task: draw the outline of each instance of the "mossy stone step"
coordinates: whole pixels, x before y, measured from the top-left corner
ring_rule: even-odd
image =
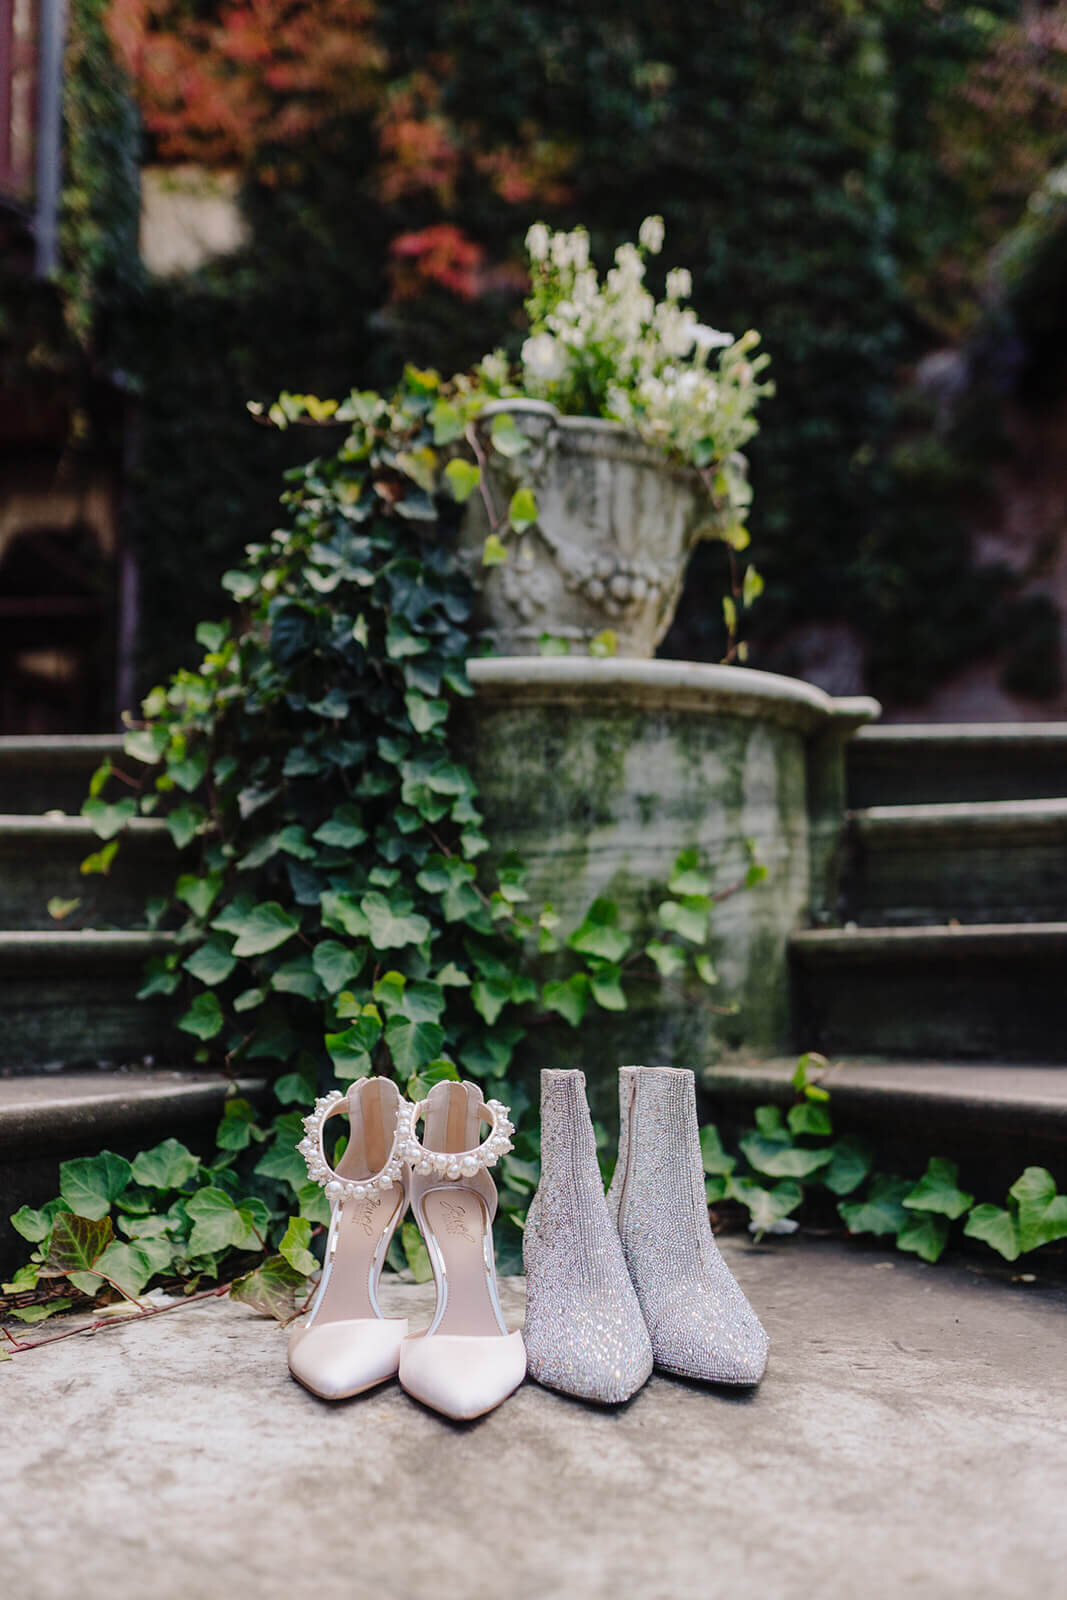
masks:
[[[0,1072],[24,1072],[54,1063],[66,1066],[128,1063],[167,1056],[174,1048],[173,1006],[165,999],[136,1000],[144,961],[173,947],[168,935],[144,932],[87,930],[78,932],[0,932]]]
[[[123,832],[117,854],[108,873],[81,874],[81,863],[104,848],[103,842],[84,819],[73,816],[0,814],[0,928],[19,930],[56,930],[61,925],[48,909],[50,899],[81,902],[67,913],[74,924],[144,926],[146,898],[166,894],[172,888],[179,860],[164,822],[153,819],[134,819]]]
[[[844,917],[869,925],[943,923],[952,920],[974,923],[1051,921],[1067,912],[1067,798],[877,806],[851,812],[849,820],[847,868],[844,877]]]
[[[931,1155],[945,1156],[960,1163],[962,1180],[978,1197],[1003,1203],[1004,1192],[1027,1165],[1041,1165],[1052,1171],[1061,1190],[1067,1189],[1067,1067],[1043,1064],[1009,1065],[1000,1062],[952,1063],[937,1059],[906,1062],[850,1055],[836,1060],[822,1081],[830,1093],[829,1108],[835,1133],[858,1132],[875,1148],[879,1167],[909,1176],[920,1172]],[[734,1133],[751,1124],[752,1111],[759,1104],[789,1105],[796,1098],[791,1082],[797,1062],[793,1059],[738,1059],[707,1068],[701,1077],[706,1117]]]
[[[266,1094],[266,1080],[255,1076],[234,1080],[221,1074],[157,1070],[76,1074],[56,1073],[0,1078],[0,1275],[7,1277],[27,1256],[30,1246],[10,1227],[9,1214],[23,1204],[38,1206],[58,1192],[58,1162],[108,1148],[128,1157],[167,1138],[176,1137],[199,1154],[209,1156],[214,1146],[214,1131],[227,1093],[237,1093],[254,1100]]]
[[[1063,992],[1067,965],[1067,922],[894,928],[889,927],[799,931],[790,939],[795,1046],[832,1056],[853,1053],[952,1060],[982,1060],[1067,1062],[1067,1030],[1064,1026]]]
[[[1058,798],[1067,795],[1067,722],[1042,723],[886,725],[860,729],[847,747],[847,792],[849,807],[968,801]]]

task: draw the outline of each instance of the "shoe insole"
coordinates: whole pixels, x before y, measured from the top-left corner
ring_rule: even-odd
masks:
[[[494,1337],[502,1332],[487,1274],[486,1260],[492,1261],[492,1241],[486,1206],[479,1193],[458,1184],[450,1184],[448,1189],[435,1189],[425,1194],[422,1201],[423,1222],[443,1260],[447,1287],[446,1311],[434,1332],[439,1335]]]

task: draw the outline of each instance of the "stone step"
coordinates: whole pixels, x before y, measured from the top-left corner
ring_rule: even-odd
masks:
[[[52,898],[81,902],[63,919],[72,924],[144,926],[146,898],[167,893],[173,886],[179,860],[164,822],[154,819],[134,819],[124,830],[113,866],[107,874],[81,875],[81,863],[104,845],[86,821],[77,816],[0,814],[0,928],[19,930],[54,930],[61,926],[47,908]]]
[[[1061,1190],[1067,1188],[1067,1067],[1052,1065],[1010,1065],[992,1062],[961,1064],[935,1060],[905,1063],[860,1057],[835,1058],[830,1071],[821,1081],[830,1093],[829,1107],[836,1133],[860,1132],[876,1149],[879,1167],[909,1176],[920,1172],[930,1155],[943,1155],[960,1163],[962,1182],[982,1199],[1002,1201],[1007,1189],[1027,1165],[1041,1165],[1052,1171]],[[752,1109],[759,1104],[791,1104],[795,1097],[790,1083],[797,1063],[792,1059],[740,1060],[707,1068],[702,1077],[707,1116],[733,1131],[750,1124]]]
[[[848,805],[855,807],[967,801],[1058,798],[1067,795],[1067,722],[1040,723],[891,725],[861,728],[847,748]]]
[[[230,1091],[256,1100],[266,1093],[266,1080],[255,1076],[233,1080],[218,1074],[165,1071],[79,1074],[52,1073],[26,1077],[0,1078],[0,1275],[7,1277],[27,1256],[31,1247],[10,1227],[9,1214],[23,1204],[39,1206],[58,1192],[58,1162],[77,1156],[93,1155],[105,1147],[129,1157],[169,1137],[176,1137],[200,1155],[209,1155],[222,1104]]]
[[[866,807],[850,813],[847,864],[843,887],[846,918],[870,925],[944,923],[953,920],[972,923],[1050,921],[1067,914],[1067,799],[1032,799]]]
[[[0,811],[7,813],[38,814],[55,809],[77,815],[86,796],[91,775],[106,758],[118,758],[122,750],[122,738],[114,735],[67,735],[63,736],[0,736]]]
[[[791,938],[794,1043],[800,1050],[818,1050],[829,1056],[847,1053],[919,1058],[1067,1062],[1067,1029],[1064,1025],[1064,982],[1067,971],[1067,922],[801,930]]]
[[[144,961],[171,948],[169,936],[139,931],[86,931],[74,932],[0,932],[0,1072],[28,1072],[50,1064],[72,1066],[139,1062],[151,1057],[166,1059],[176,1046],[172,1005],[165,999],[136,1000]]]

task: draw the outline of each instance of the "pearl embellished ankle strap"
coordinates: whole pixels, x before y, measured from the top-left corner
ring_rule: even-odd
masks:
[[[378,1191],[387,1191],[400,1181],[407,1161],[404,1152],[413,1137],[415,1107],[406,1102],[398,1104],[392,1142],[386,1162],[378,1172],[363,1181],[341,1177],[327,1162],[323,1145],[324,1122],[347,1107],[347,1095],[337,1090],[316,1100],[313,1110],[303,1121],[305,1136],[297,1146],[307,1165],[310,1178],[322,1186],[331,1201],[363,1196]]]
[[[428,1149],[416,1136],[414,1130],[427,1103],[423,1101],[406,1109],[410,1111],[410,1132],[399,1153],[420,1176],[433,1174],[454,1181],[464,1177],[472,1177],[481,1170],[495,1166],[500,1157],[512,1149],[514,1127],[509,1119],[507,1106],[493,1098],[480,1107],[480,1115],[490,1123],[490,1131],[485,1140],[475,1148],[458,1152],[442,1152]]]

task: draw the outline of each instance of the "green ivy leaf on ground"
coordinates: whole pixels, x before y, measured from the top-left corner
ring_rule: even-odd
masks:
[[[286,1322],[292,1317],[295,1307],[295,1292],[306,1284],[306,1277],[293,1267],[280,1253],[266,1259],[261,1266],[235,1281],[230,1291],[231,1298],[281,1322]]]

